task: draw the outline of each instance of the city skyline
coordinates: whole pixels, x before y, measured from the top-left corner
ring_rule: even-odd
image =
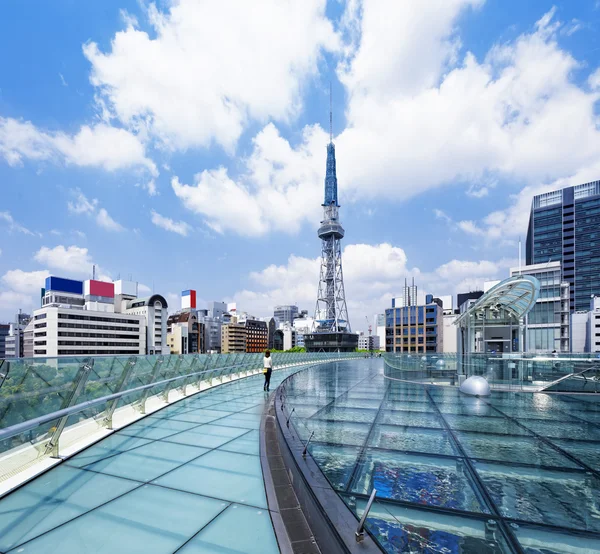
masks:
[[[400,292],[405,277],[416,277],[422,289],[439,296],[479,288],[486,279],[504,278],[516,264],[519,235],[524,242],[532,195],[599,179],[600,132],[596,124],[600,76],[600,49],[595,46],[600,10],[591,2],[538,2],[534,6],[478,0],[426,3],[417,14],[398,3],[382,17],[376,2],[342,5],[314,0],[283,14],[273,4],[269,13],[280,22],[262,30],[264,42],[242,33],[233,22],[222,37],[212,37],[209,26],[218,27],[223,15],[216,6],[205,12],[188,2],[145,9],[136,2],[107,2],[101,7],[57,2],[51,9],[42,6],[34,20],[14,1],[0,27],[0,46],[11,55],[0,79],[0,180],[3,184],[0,210],[0,320],[12,321],[19,308],[27,312],[39,307],[39,290],[47,274],[89,279],[94,263],[101,278],[131,277],[142,284],[140,294],[158,291],[174,306],[181,290],[198,290],[198,306],[215,299],[233,302],[256,316],[269,315],[275,305],[293,303],[310,310],[318,288],[318,227],[326,157],[329,81],[333,86],[334,126],[345,227],[351,237],[343,249],[346,296],[355,331],[365,330],[364,317],[383,312]],[[215,66],[206,55],[216,40],[227,42]],[[153,64],[166,68],[161,83],[152,77]],[[56,32],[63,37],[52,49],[43,47]],[[244,41],[252,41],[254,58],[244,50]],[[203,34],[197,46],[185,33]],[[261,10],[240,18],[261,18]]]

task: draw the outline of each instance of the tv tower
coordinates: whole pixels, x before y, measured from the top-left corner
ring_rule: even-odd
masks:
[[[330,139],[327,149],[326,173],[324,187],[324,216],[317,234],[322,242],[322,250],[320,276],[315,313],[318,333],[351,333],[344,290],[341,250],[341,240],[344,236],[345,232],[339,220],[339,210],[336,169],[335,148],[332,135],[332,98],[330,85],[330,110],[329,114],[330,132]]]

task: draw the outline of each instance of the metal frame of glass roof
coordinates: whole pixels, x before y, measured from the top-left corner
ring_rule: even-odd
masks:
[[[504,280],[493,287],[476,301],[474,305],[458,317],[454,324],[463,327],[467,326],[471,318],[488,309],[504,309],[517,319],[524,317],[534,306],[539,296],[540,290],[540,283],[537,278],[527,275],[517,275]]]

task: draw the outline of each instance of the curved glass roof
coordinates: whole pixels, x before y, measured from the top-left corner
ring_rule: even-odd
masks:
[[[502,281],[493,287],[481,297],[477,301],[473,306],[458,317],[455,323],[457,325],[465,326],[471,317],[481,312],[491,308],[504,309],[517,319],[524,317],[533,307],[539,296],[540,288],[540,283],[535,277],[527,275],[519,275],[508,278]]]

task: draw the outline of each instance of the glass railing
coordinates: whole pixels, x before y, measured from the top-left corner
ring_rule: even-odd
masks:
[[[213,386],[261,372],[263,354],[216,354],[86,357],[28,358],[0,360],[0,483],[44,461],[70,454],[123,426],[172,402]],[[273,369],[357,356],[353,353],[272,353]]]
[[[520,552],[600,553],[600,543],[597,520],[598,419],[600,398],[596,395],[495,392],[489,399],[470,398],[453,388],[383,378],[378,364],[361,360],[312,368],[289,376],[277,391],[276,408],[279,424],[300,471],[319,484],[314,494],[325,512],[341,522],[339,507],[321,491],[327,489],[321,476],[355,517],[356,522],[346,520],[337,529],[356,529],[356,541],[373,539],[383,552],[471,553],[506,554]],[[405,371],[444,371],[453,364],[450,355],[419,361],[433,364],[420,369],[406,356],[386,356],[386,372],[390,372],[390,361]],[[572,370],[596,359],[580,356],[558,358]],[[559,384],[573,382],[574,376],[591,381],[599,374],[595,369],[567,375]],[[354,537],[350,533],[340,534],[350,552]]]
[[[399,354],[385,353],[385,374],[388,378],[442,385],[458,385],[462,379],[475,375],[483,376],[487,379],[492,388],[517,391],[521,390],[534,391],[538,390],[568,391],[559,387],[560,382],[581,388],[581,392],[596,392],[600,391],[599,382],[600,359],[596,353],[560,354],[508,353],[498,354],[470,353],[460,357],[456,354]]]

